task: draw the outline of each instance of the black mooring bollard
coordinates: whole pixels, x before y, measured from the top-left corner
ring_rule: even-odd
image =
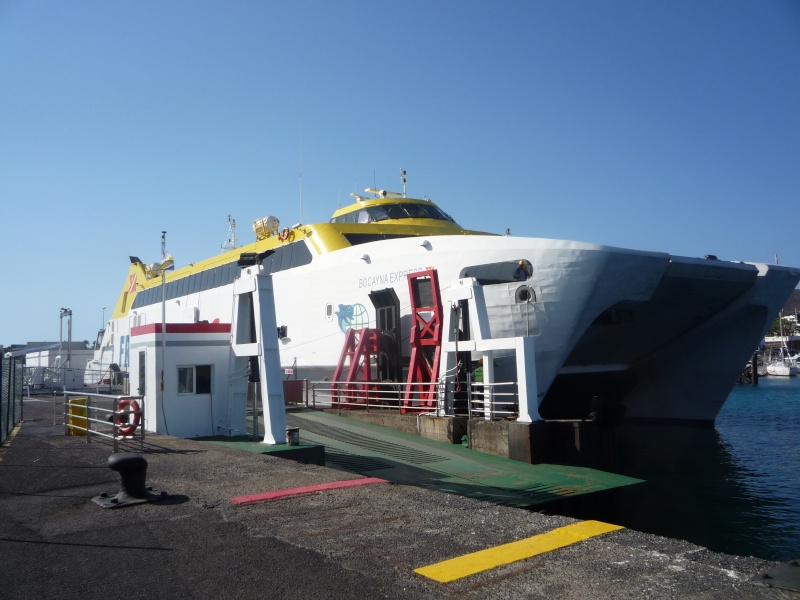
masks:
[[[108,459],[108,467],[113,470],[119,472],[121,479],[121,487],[120,492],[137,499],[144,499],[148,497],[149,493],[145,485],[147,466],[147,460],[141,455],[134,453],[114,453]]]
[[[94,502],[105,508],[113,508],[154,501],[166,497],[166,492],[155,494],[151,493],[150,488],[146,487],[146,481],[147,461],[142,455],[134,453],[114,453],[108,459],[108,465],[110,469],[119,472],[121,479],[121,487],[116,496],[110,497],[105,493],[98,497],[93,498]]]

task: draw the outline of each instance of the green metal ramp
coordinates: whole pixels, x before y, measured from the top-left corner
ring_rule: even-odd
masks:
[[[422,487],[512,506],[529,508],[564,499],[640,483],[641,480],[588,468],[553,464],[529,464],[472,450],[462,446],[433,441],[410,434],[311,409],[293,409],[287,412],[287,426],[300,428],[300,442],[304,445],[324,445],[326,466],[364,475],[383,478],[394,483]],[[256,452],[269,452],[264,445],[252,442],[222,441],[217,442]]]

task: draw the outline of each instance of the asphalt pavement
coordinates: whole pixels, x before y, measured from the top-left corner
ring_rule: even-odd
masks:
[[[142,454],[147,460],[146,481],[155,493],[166,492],[158,501],[107,509],[92,501],[101,494],[114,495],[120,490],[120,475],[107,466],[114,446],[107,440],[63,435],[63,398],[41,397],[24,400],[24,421],[0,452],[0,597],[5,599],[228,598],[494,598],[798,598],[797,593],[769,586],[762,574],[784,570],[786,566],[753,558],[721,555],[686,542],[620,529],[441,584],[414,571],[453,558],[545,534],[577,522],[573,519],[505,506],[405,484],[380,483],[338,488],[239,505],[232,498],[361,478],[345,471],[193,440],[148,434]],[[139,444],[125,443],[118,450],[139,453]]]

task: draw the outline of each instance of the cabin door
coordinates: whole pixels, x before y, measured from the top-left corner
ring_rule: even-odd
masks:
[[[401,381],[402,379],[400,312],[399,300],[392,287],[372,292],[369,295],[376,312],[376,327],[381,330],[380,349],[378,364],[378,373],[381,381]]]

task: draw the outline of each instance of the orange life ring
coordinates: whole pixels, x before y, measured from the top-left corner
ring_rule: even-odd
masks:
[[[116,417],[116,424],[118,429],[118,433],[123,436],[128,436],[133,434],[140,423],[141,417],[141,409],[138,402],[134,399],[125,398],[119,401]],[[128,412],[123,410],[129,407],[133,415],[133,422],[128,424],[127,417]],[[122,417],[124,413],[126,416],[125,425],[122,424]]]
[[[284,227],[282,231],[277,236],[280,241],[290,241],[293,239],[294,235],[293,231],[288,228],[289,227]]]

